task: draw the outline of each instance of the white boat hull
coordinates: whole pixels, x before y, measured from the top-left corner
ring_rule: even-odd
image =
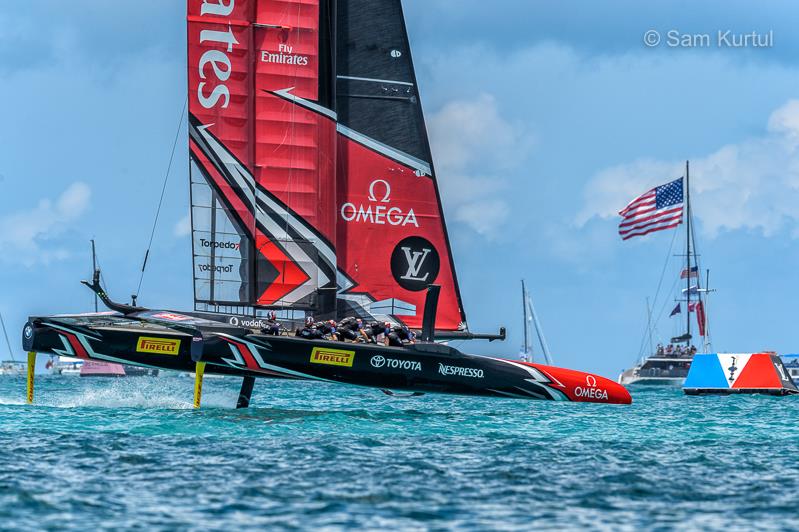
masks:
[[[624,386],[633,385],[649,385],[670,386],[681,387],[684,382],[685,378],[681,377],[677,378],[673,377],[632,376],[629,376],[621,373],[618,382]]]

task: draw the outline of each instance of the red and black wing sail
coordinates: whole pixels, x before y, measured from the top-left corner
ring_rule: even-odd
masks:
[[[332,0],[234,0],[220,1],[188,0],[188,62],[193,245],[196,306],[204,310],[262,307],[302,309],[328,313],[335,309],[336,268],[335,245],[335,135]]]
[[[465,322],[437,184],[400,0],[343,0],[338,3],[336,22],[336,110],[338,114],[337,195],[337,264],[339,272],[339,314],[352,313],[367,316],[388,316],[413,327],[420,327],[426,286],[436,283],[442,287],[436,326],[439,330],[454,330],[464,326]]]
[[[319,313],[392,319],[419,328],[426,287],[434,283],[442,287],[436,328],[443,330],[459,329],[465,323],[429,147],[400,0],[188,0],[188,45],[192,218],[196,307],[205,310],[238,310],[262,307],[296,309]]]

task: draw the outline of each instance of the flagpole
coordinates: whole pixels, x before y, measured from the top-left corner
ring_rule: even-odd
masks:
[[[686,159],[685,176],[686,218],[686,260],[687,264],[686,269],[687,273],[686,282],[687,311],[686,314],[686,347],[690,346],[691,342],[690,333],[691,330],[690,321],[691,270],[690,262],[691,252],[691,236],[690,227],[691,221],[690,200],[689,177],[689,161]]]
[[[646,298],[647,322],[647,328],[649,337],[650,353],[651,354],[655,353],[654,349],[652,335],[651,317],[651,313],[649,301],[649,297]]]
[[[705,353],[709,352],[711,346],[708,315],[708,309],[707,309],[710,290],[709,285],[709,268],[706,271],[706,285],[705,300],[703,308],[703,314],[705,333],[703,344],[703,349]]]

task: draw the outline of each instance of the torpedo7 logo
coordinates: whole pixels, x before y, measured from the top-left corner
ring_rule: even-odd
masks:
[[[391,260],[391,269],[393,277],[400,286],[408,290],[415,291],[423,290],[437,279],[440,268],[440,257],[434,245],[427,240],[421,237],[414,236],[406,238],[399,242],[392,253]]]

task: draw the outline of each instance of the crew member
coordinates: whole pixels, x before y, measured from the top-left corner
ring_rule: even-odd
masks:
[[[367,343],[377,343],[381,340],[380,336],[387,334],[387,327],[390,327],[390,323],[386,322],[373,321],[364,326],[361,332]]]
[[[268,311],[266,319],[267,323],[266,327],[263,327],[262,330],[265,334],[269,335],[273,335],[277,336],[281,334],[282,330],[282,326],[277,320],[277,316],[275,311]]]
[[[395,325],[386,336],[386,345],[399,347],[403,347],[406,343],[413,344],[415,339],[415,335],[406,325]]]
[[[315,325],[322,334],[324,339],[333,340],[338,340],[337,327],[337,323],[333,320],[324,321],[318,322]]]
[[[307,325],[297,332],[297,336],[305,339],[314,340],[324,339],[324,333],[318,328],[316,324],[312,323],[309,325]]]
[[[337,331],[340,340],[355,342],[361,337],[361,331],[363,328],[363,324],[362,320],[354,317],[346,317],[338,324]]]

